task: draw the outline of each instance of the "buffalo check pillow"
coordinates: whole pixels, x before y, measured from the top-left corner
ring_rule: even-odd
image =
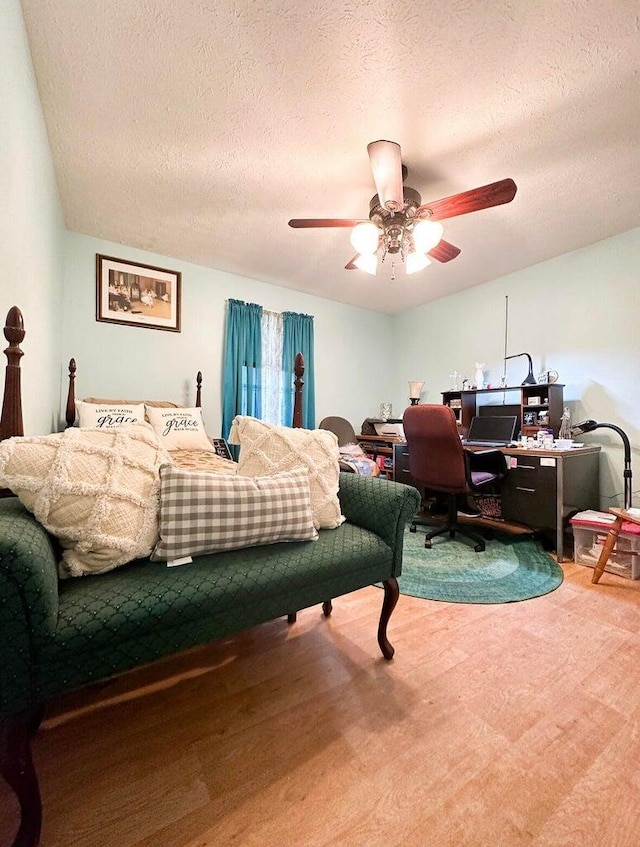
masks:
[[[231,475],[188,471],[165,464],[159,469],[161,478],[159,531],[160,539],[150,557],[154,560],[173,560],[196,555],[278,542],[318,540],[311,510],[308,475],[306,469],[301,468],[271,476],[254,478]]]

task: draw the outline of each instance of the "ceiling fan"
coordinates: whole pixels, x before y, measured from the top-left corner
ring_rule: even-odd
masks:
[[[460,249],[441,238],[444,231],[441,220],[511,202],[518,188],[512,179],[506,179],[425,204],[416,190],[402,185],[409,170],[402,164],[400,145],[385,139],[370,143],[367,147],[377,193],[370,201],[369,220],[357,219],[290,219],[288,225],[294,228],[352,227],[351,241],[357,254],[344,266],[348,271],[357,268],[376,275],[379,255],[382,261],[390,254],[392,263],[392,279],[395,278],[395,258],[404,261],[407,275],[421,270],[431,263],[429,257],[444,264],[460,255]]]

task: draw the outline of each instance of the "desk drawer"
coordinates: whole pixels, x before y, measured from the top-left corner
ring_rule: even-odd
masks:
[[[409,467],[409,452],[406,445],[394,445],[394,481],[413,486],[420,489],[410,472]]]
[[[501,486],[502,498],[502,514],[504,519],[512,520],[536,527],[556,528],[556,507],[557,467],[541,466],[539,456],[520,456],[515,457],[517,464],[511,468]]]

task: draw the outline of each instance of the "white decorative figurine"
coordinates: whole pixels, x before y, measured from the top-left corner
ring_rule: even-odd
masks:
[[[475,386],[477,390],[483,389],[484,385],[484,376],[483,369],[486,363],[477,363],[476,361],[475,366],[476,370],[475,377]]]

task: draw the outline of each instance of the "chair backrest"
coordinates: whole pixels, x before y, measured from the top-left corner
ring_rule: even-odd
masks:
[[[409,470],[414,479],[426,487],[435,490],[456,493],[465,493],[468,489],[466,479],[464,451],[460,438],[454,412],[446,405],[425,404],[406,407],[403,418],[403,426],[409,454]]]
[[[319,428],[331,431],[338,437],[338,446],[343,446],[347,444],[353,444],[357,442],[355,432],[351,424],[344,418],[336,416],[325,417],[319,424]]]

